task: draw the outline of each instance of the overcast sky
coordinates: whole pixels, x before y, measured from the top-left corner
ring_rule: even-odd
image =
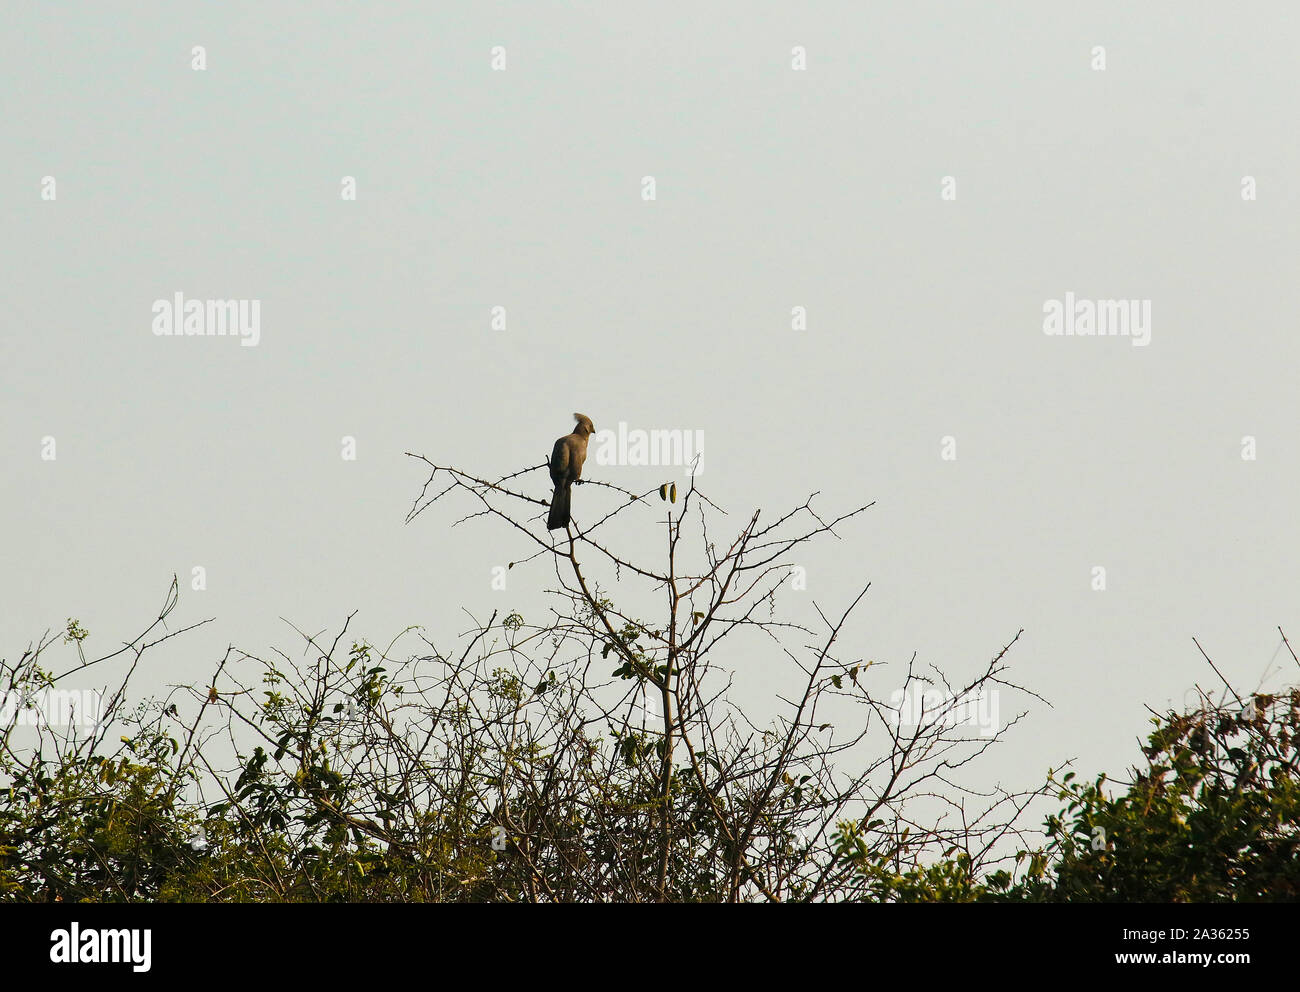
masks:
[[[0,30],[0,283],[2,302],[0,651],[12,661],[39,634],[78,616],[101,654],[145,627],[178,572],[181,620],[217,619],[144,666],[137,690],[206,679],[225,645],[294,647],[283,616],[305,630],[335,629],[355,609],[354,631],[381,643],[412,623],[447,639],[496,607],[539,618],[553,574],[522,567],[494,592],[491,570],[523,553],[516,534],[434,513],[402,523],[425,475],[404,450],[491,475],[538,463],[580,410],[604,428],[702,431],[708,464],[699,484],[738,527],[756,507],[774,515],[819,489],[823,511],[877,505],[807,556],[808,599],[837,614],[871,581],[843,652],[898,665],[911,657],[966,673],[1024,629],[1011,674],[1046,697],[990,762],[1006,785],[1031,786],[1064,757],[1091,773],[1132,763],[1148,713],[1216,680],[1191,643],[1195,635],[1238,689],[1297,678],[1276,628],[1300,637],[1297,398],[1300,23],[1289,3],[744,3],[9,3]],[[154,302],[187,298],[259,300],[259,341],[154,334]],[[1045,305],[1137,300],[1149,337],[1046,335]],[[778,656],[748,658],[739,696],[759,708],[788,677]],[[670,477],[664,469],[590,465],[587,475],[642,490]],[[661,531],[627,537],[658,554]],[[207,590],[189,589],[194,567],[206,569]]]

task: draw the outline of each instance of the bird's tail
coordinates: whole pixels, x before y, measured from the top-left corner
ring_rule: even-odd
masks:
[[[551,501],[547,525],[548,530],[566,528],[570,522],[570,506],[571,484],[565,484],[556,487]]]

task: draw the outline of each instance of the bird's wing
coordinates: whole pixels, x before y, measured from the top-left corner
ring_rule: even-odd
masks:
[[[566,435],[555,442],[550,463],[550,473],[553,484],[559,485],[569,477],[570,449],[568,443],[571,437]]]

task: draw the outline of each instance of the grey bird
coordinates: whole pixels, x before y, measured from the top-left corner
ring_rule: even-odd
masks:
[[[594,425],[588,416],[575,412],[576,425],[573,432],[558,439],[555,443],[549,465],[550,475],[555,488],[550,507],[547,525],[548,530],[567,528],[570,522],[570,501],[572,485],[581,478],[581,471],[586,458],[589,436],[594,433]]]

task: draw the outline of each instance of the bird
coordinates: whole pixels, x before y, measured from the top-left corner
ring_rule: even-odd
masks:
[[[547,524],[547,530],[567,528],[570,522],[570,498],[572,485],[581,478],[581,471],[586,458],[589,436],[594,433],[594,424],[585,414],[575,413],[576,425],[573,432],[556,440],[549,463],[550,476],[555,488],[550,506]]]

